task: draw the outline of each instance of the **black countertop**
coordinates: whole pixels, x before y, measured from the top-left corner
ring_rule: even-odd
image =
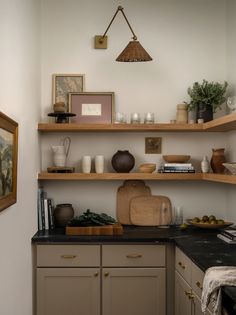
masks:
[[[57,229],[50,231],[40,231],[35,234],[32,239],[32,244],[58,244],[71,243],[75,244],[88,243],[98,244],[119,243],[155,243],[172,242],[180,248],[199,268],[205,272],[209,267],[216,266],[236,266],[236,245],[230,245],[217,238],[217,231],[194,228],[187,228],[185,231],[175,227],[166,228],[150,227],[145,227],[125,226],[123,235],[105,236],[71,236],[65,235],[64,229]],[[222,297],[224,306],[230,315],[236,314],[236,287],[224,287]]]

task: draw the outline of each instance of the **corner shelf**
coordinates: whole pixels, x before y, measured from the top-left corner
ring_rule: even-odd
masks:
[[[92,173],[88,174],[80,173],[52,173],[42,172],[38,174],[38,180],[55,181],[86,181],[95,180],[100,181],[100,180],[104,181],[119,180],[144,180],[167,181],[200,181],[198,180],[207,181],[215,181],[213,182],[232,184],[236,185],[236,175],[221,174],[207,173],[206,174],[200,173],[180,173],[182,174],[177,173],[171,174],[155,173],[149,174],[151,173],[106,173],[100,174]]]
[[[229,131],[236,130],[236,113],[233,113],[202,124],[173,124],[167,123],[145,124],[86,124],[82,125],[74,123],[38,123],[38,130],[41,132],[106,132],[224,132]]]

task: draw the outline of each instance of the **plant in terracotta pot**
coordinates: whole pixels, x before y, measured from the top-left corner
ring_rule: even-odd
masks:
[[[188,110],[191,111],[196,110],[197,114],[197,119],[201,119],[205,122],[209,121],[213,119],[213,115],[221,106],[226,100],[225,94],[228,85],[227,81],[222,84],[218,82],[209,82],[204,79],[202,83],[194,82],[193,86],[188,88],[187,92],[190,97],[190,102],[186,104],[188,104]]]

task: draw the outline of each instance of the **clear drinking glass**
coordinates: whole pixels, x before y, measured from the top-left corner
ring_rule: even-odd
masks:
[[[140,113],[135,112],[131,114],[131,119],[130,120],[131,124],[136,124],[134,123],[139,124],[141,122],[141,118]]]
[[[146,124],[150,123],[154,123],[155,120],[154,113],[150,112],[147,112],[146,114],[145,112],[144,123],[148,123]]]
[[[127,122],[126,117],[126,115],[124,113],[120,112],[116,112],[115,117],[115,123],[120,124],[125,123]]]

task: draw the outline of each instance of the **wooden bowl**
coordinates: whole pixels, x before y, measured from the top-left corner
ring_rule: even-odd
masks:
[[[190,155],[164,155],[162,156],[165,161],[169,163],[184,163],[188,162],[191,157]]]
[[[143,173],[153,173],[151,172],[155,171],[156,167],[156,164],[152,163],[147,163],[145,164],[141,164],[139,167],[139,171]]]

